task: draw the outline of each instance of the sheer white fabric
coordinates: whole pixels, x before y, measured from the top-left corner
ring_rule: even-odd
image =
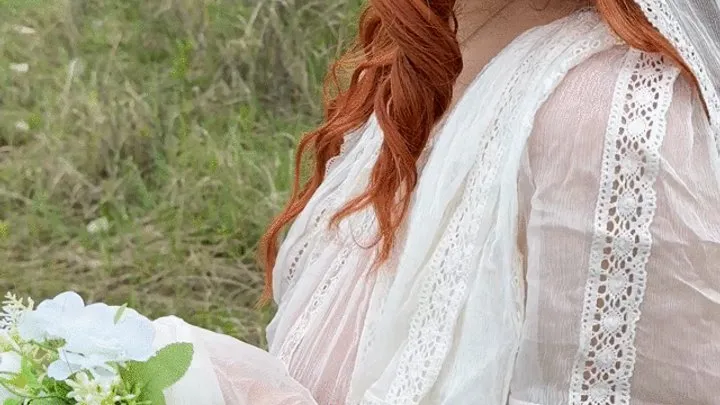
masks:
[[[594,12],[586,11],[523,34],[488,65],[435,134],[435,142],[422,169],[406,227],[401,233],[393,260],[372,279],[367,272],[374,250],[365,248],[375,235],[373,216],[369,210],[342,223],[338,234],[325,232],[328,213],[364,189],[382,138],[375,121],[355,135],[298,222],[292,227],[280,253],[275,278],[280,309],[269,329],[270,352],[287,362],[291,373],[323,403],[374,404],[460,404],[468,401],[499,404],[506,401],[508,381],[517,344],[522,318],[519,259],[515,246],[516,203],[503,204],[515,191],[521,151],[533,128],[533,115],[571,68],[617,42]],[[330,381],[319,378],[327,368],[348,377]],[[361,341],[356,355],[356,341],[338,339],[339,331]]]
[[[167,403],[173,405],[313,405],[317,404],[309,392],[289,375],[284,364],[263,350],[239,341],[231,337],[211,332],[188,324],[176,317],[165,317],[154,321],[156,336],[154,343],[155,348],[160,348],[172,342],[186,342],[194,344],[194,355],[190,368],[181,380],[163,392]]]
[[[720,217],[716,209],[720,196],[717,147],[697,93],[667,64],[662,69],[653,58],[616,49],[595,57],[571,73],[539,114],[520,180],[520,193],[526,225],[527,267],[527,315],[512,384],[511,404],[588,405],[712,404],[717,403],[720,349],[716,344],[720,329]],[[645,73],[637,75],[638,63]],[[619,118],[610,112],[618,108]]]
[[[438,130],[422,165],[408,220],[399,234],[396,250],[381,272],[368,272],[375,251],[369,247],[377,226],[370,209],[342,221],[336,232],[326,228],[332,212],[365,188],[383,137],[374,119],[347,137],[342,153],[330,167],[325,181],[289,231],[280,251],[274,275],[275,297],[280,307],[268,330],[270,353],[259,351],[232,339],[185,325],[180,330],[203,347],[196,370],[206,370],[208,387],[218,387],[226,404],[413,405],[511,404],[516,405],[605,405],[710,404],[720,396],[720,350],[711,344],[720,334],[720,277],[712,266],[720,261],[720,216],[713,208],[720,199],[720,161],[715,140],[698,95],[671,64],[659,56],[637,52],[618,42],[593,11],[584,11],[521,35],[487,66]]]
[[[720,139],[720,0],[635,0],[642,8],[645,14],[653,24],[671,43],[678,50],[697,78],[706,103],[716,137]]]

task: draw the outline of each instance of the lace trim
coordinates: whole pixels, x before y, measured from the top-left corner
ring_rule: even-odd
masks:
[[[672,99],[673,89],[679,70],[666,64],[662,56],[630,50],[617,82],[605,142],[599,193],[594,222],[594,237],[590,255],[590,267],[585,292],[578,357],[572,372],[570,392],[570,405],[629,405],[631,380],[635,362],[635,335],[646,284],[646,264],[650,254],[652,239],[650,228],[656,209],[656,193],[653,187],[660,169],[660,149],[666,129],[666,115]]]
[[[333,260],[321,285],[313,292],[309,305],[305,308],[300,317],[294,324],[289,334],[284,340],[278,355],[281,361],[288,366],[293,355],[299,346],[307,332],[310,321],[316,317],[323,303],[327,302],[327,297],[336,291],[338,285],[337,281],[342,275],[342,271],[351,255],[364,250],[359,250],[357,243],[352,241],[369,235],[375,224],[373,210],[368,208],[355,216],[349,218],[345,221],[352,221],[347,225],[350,230],[359,229],[359,235],[350,234],[340,239],[332,232],[325,230],[326,237],[319,243],[315,243],[323,249],[327,249],[334,245],[343,247]],[[367,264],[372,263],[374,257],[370,257]],[[357,272],[361,269],[352,269]],[[314,257],[313,261],[318,259]]]
[[[323,201],[319,205],[316,209],[317,212],[307,230],[307,235],[302,243],[296,248],[291,256],[292,258],[283,278],[283,282],[286,288],[293,285],[297,270],[302,260],[310,251],[311,242],[317,240],[322,233],[327,233],[328,218],[329,212],[333,212],[340,208],[339,197],[342,187],[338,187]],[[371,117],[361,128],[345,136],[339,153],[327,162],[325,175],[327,176],[335,169],[340,160],[345,158],[349,152],[357,147],[359,148],[357,155],[364,153],[365,145],[359,143],[371,126],[375,118]],[[318,249],[320,244],[316,243],[312,251],[310,262],[314,262],[313,258],[317,258]]]
[[[643,10],[651,23],[670,40],[686,61],[693,71],[698,80],[710,111],[711,119],[715,133],[716,140],[720,145],[720,96],[715,88],[702,60],[681,26],[680,23],[668,6],[664,0],[636,0]]]
[[[532,70],[537,68],[537,60],[557,53],[558,49],[571,48],[556,62],[564,69],[583,60],[594,51],[615,43],[609,35],[603,35],[604,40],[582,40],[567,34],[543,52],[532,53],[517,70],[504,89],[503,100],[492,129],[484,141],[476,165],[471,173],[459,206],[453,215],[444,237],[440,241],[428,264],[428,276],[421,287],[417,309],[412,316],[407,345],[402,349],[395,376],[390,385],[387,396],[383,401],[366,394],[360,405],[390,404],[397,405],[418,404],[430,390],[439,374],[452,342],[455,323],[448,321],[456,319],[460,308],[465,299],[470,267],[479,250],[476,244],[486,209],[489,193],[508,144],[507,139],[512,133],[505,125],[522,121],[528,134],[532,129],[532,117],[520,117],[518,111],[527,111],[519,107],[526,94],[517,90],[520,78],[527,78]],[[552,83],[557,82],[565,74],[563,70],[546,82],[545,92],[549,95],[553,88]],[[578,22],[582,25],[598,22],[594,14],[588,14]],[[370,341],[363,348],[362,352],[367,352]]]
[[[286,285],[290,285],[293,281],[298,267],[301,260],[304,256],[309,247],[310,242],[310,238],[307,238],[301,246],[297,249],[293,255],[293,259],[288,267],[285,277],[285,281]],[[309,232],[314,235],[319,227],[321,220],[327,211],[327,206],[323,206],[313,220]]]
[[[278,356],[288,366],[293,355],[304,338],[311,320],[315,318],[330,294],[337,290],[337,280],[343,276],[341,272],[352,254],[358,252],[358,239],[372,240],[373,235],[371,231],[377,227],[373,209],[368,208],[343,220],[338,229],[349,229],[348,235],[341,235],[336,231],[330,229],[330,221],[332,214],[336,212],[350,199],[350,195],[358,184],[357,182],[345,182],[338,185],[318,206],[303,243],[294,251],[293,257],[283,280],[289,286],[294,285],[298,267],[304,256],[309,256],[308,260],[302,267],[309,268],[315,267],[322,253],[330,249],[337,250],[337,254],[333,259],[320,285],[312,292],[309,303],[300,316],[293,324],[286,338],[284,338]],[[379,133],[375,116],[372,116],[358,132],[349,134],[345,138],[338,156],[328,163],[326,176],[335,170],[340,158],[366,161],[372,163],[376,161],[379,154],[382,138]],[[357,175],[366,183],[369,178],[367,174],[371,168],[366,166]],[[374,261],[374,252],[370,252],[366,263],[367,267]]]

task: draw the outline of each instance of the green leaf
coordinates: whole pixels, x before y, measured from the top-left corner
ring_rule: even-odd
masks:
[[[115,315],[114,319],[114,323],[116,324],[121,320],[122,316],[127,308],[127,304],[124,304],[120,307],[119,307]]]
[[[24,356],[21,361],[21,368],[20,372],[15,375],[10,382],[14,386],[20,388],[26,389],[28,388],[33,389],[40,388],[41,384],[35,372],[34,366],[32,362]]]
[[[129,362],[121,372],[122,379],[134,386],[139,386],[141,390],[139,400],[148,401],[154,405],[165,405],[163,390],[173,385],[183,377],[189,368],[193,355],[193,346],[189,343],[173,343],[160,350],[156,355],[145,362]]]
[[[3,405],[20,405],[22,404],[22,400],[13,398],[8,398],[10,399],[6,399],[3,403]]]

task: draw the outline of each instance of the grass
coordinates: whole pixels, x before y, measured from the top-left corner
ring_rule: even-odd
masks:
[[[263,329],[272,311],[254,309],[263,281],[255,261],[256,245],[265,225],[286,199],[291,178],[291,157],[299,134],[316,124],[320,116],[320,84],[327,65],[352,36],[357,0],[0,0],[0,163],[0,292],[8,290],[41,299],[71,288],[92,301],[126,303],[153,318],[173,313],[201,326],[233,335],[257,345],[265,344]],[[91,233],[87,225],[105,221],[109,225]]]

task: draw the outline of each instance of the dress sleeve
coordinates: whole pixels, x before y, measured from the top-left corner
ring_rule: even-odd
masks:
[[[155,346],[159,348],[171,343],[184,342],[193,344],[194,352],[190,368],[183,378],[164,392],[166,403],[175,405],[317,405],[308,390],[290,376],[284,364],[278,359],[265,351],[226,335],[216,333],[191,325],[176,317],[163,317],[154,322],[156,333]]]
[[[711,340],[720,336],[720,210],[720,165],[718,146],[697,91],[675,66],[660,56],[620,47],[596,56],[572,72],[538,114],[519,180],[522,244],[526,259],[526,321],[512,389],[515,403],[545,404],[714,403],[720,395],[720,390],[714,382],[720,367],[707,359],[720,353]]]

